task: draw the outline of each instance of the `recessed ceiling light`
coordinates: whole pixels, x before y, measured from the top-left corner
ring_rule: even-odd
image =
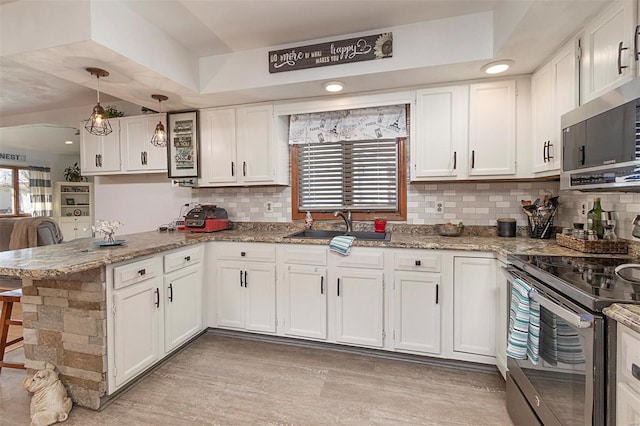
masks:
[[[488,74],[496,74],[504,72],[510,68],[514,64],[514,60],[501,60],[499,61],[495,61],[487,64],[480,68],[482,71]]]
[[[325,82],[323,86],[326,91],[331,92],[338,92],[342,91],[344,87],[343,83],[336,81],[333,81],[329,82]]]
[[[74,142],[70,140],[66,140],[64,143],[68,145],[72,145]]]

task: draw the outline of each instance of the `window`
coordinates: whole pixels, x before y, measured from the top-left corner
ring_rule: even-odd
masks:
[[[0,216],[16,216],[31,215],[29,175],[29,170],[26,168],[7,166],[0,166]]]
[[[292,145],[292,200],[296,200],[292,212],[293,219],[302,219],[306,211],[316,212],[315,216],[321,219],[333,217],[332,212],[336,210],[353,210],[355,220],[371,219],[376,216],[383,216],[390,220],[406,220],[406,197],[405,138],[393,139],[333,142]]]

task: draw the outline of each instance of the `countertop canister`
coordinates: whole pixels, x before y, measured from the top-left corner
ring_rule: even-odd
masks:
[[[497,235],[500,237],[516,237],[516,219],[510,218],[497,218]]]

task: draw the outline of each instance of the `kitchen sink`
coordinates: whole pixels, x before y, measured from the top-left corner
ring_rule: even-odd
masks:
[[[389,232],[385,233],[381,233],[360,231],[353,231],[349,233],[345,233],[344,231],[318,230],[303,230],[287,236],[286,238],[316,239],[330,239],[336,236],[340,236],[344,235],[349,236],[353,236],[360,240],[390,241],[391,236]]]

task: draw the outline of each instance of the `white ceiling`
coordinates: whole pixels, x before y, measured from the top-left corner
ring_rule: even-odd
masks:
[[[0,127],[0,148],[4,150],[12,150],[12,153],[31,151],[43,151],[53,154],[65,154],[67,155],[78,154],[79,150],[79,129],[71,127],[65,127],[48,124],[34,124],[32,125],[27,125],[7,127]],[[65,141],[72,141],[72,144],[65,144]]]
[[[345,35],[487,11],[496,11],[514,2],[529,2],[535,5],[535,13],[495,54],[509,55],[517,63],[511,74],[531,73],[556,49],[582,26],[584,21],[611,0],[259,0],[123,0],[122,4],[181,46],[196,58],[284,45],[306,44],[306,41],[327,38],[340,38]],[[95,101],[95,80],[83,71],[87,59],[76,50],[69,49],[59,61],[70,72],[54,75],[36,60],[31,62],[10,57],[0,57],[0,118],[73,106],[92,105]],[[212,106],[261,100],[272,100],[323,95],[314,84],[282,85],[258,90],[232,91],[199,98],[169,78],[143,77],[145,68],[138,68],[144,72],[128,75],[115,71],[102,85],[102,101],[113,101],[119,98],[135,104],[157,109],[157,104],[149,98],[150,87],[170,97],[164,110],[175,108]],[[346,81],[352,84],[352,91],[385,89],[483,77],[477,63],[461,63],[446,67],[435,67],[431,69],[405,70],[392,79],[382,75],[354,76]],[[122,57],[111,55],[102,65],[109,70],[125,70]],[[18,2],[28,2],[35,7],[44,0],[0,0],[0,9],[14,6]],[[4,143],[4,133],[0,133],[0,143]],[[81,2],[102,0],[75,0]]]

